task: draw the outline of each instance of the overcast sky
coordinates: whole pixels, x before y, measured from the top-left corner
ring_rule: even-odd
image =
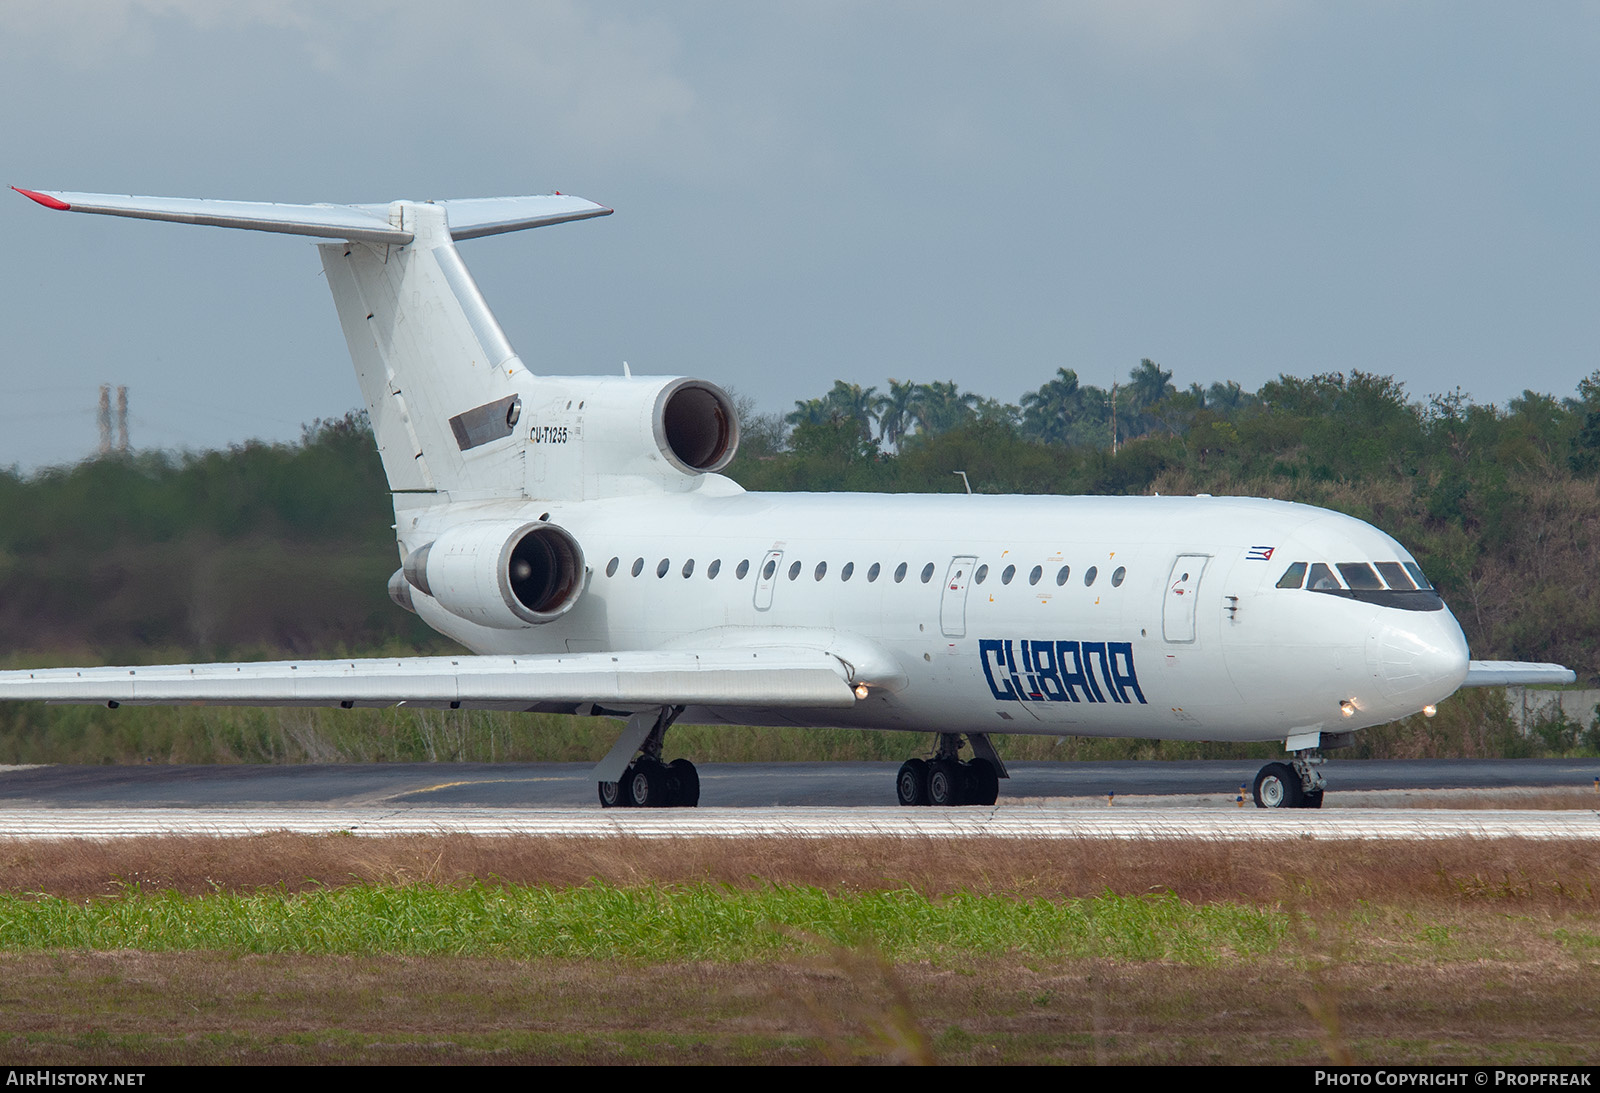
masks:
[[[1150,356],[1184,384],[1358,368],[1397,376],[1415,398],[1461,386],[1477,400],[1503,403],[1526,388],[1566,395],[1599,364],[1600,4],[1087,2],[1069,3],[440,3],[305,0],[4,0],[0,7],[5,183],[30,188],[299,202],[356,202],[568,191],[615,207],[614,217],[462,244],[462,252],[524,361],[536,372],[643,372],[700,375],[782,411],[832,384],[941,379],[1012,402],[1065,366],[1102,387]],[[128,385],[135,446],[200,448],[298,436],[301,424],[356,407],[360,397],[313,246],[288,237],[50,213],[8,192],[1,201],[0,465],[70,462],[94,450],[98,385]]]

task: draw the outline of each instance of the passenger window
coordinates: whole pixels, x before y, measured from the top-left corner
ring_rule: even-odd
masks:
[[[1303,583],[1308,564],[1302,561],[1291,564],[1275,585],[1280,589],[1299,589]]]
[[[899,584],[904,580],[908,568],[907,563],[901,562],[894,572],[894,581]]]
[[[641,557],[636,559],[631,568],[631,573],[633,577],[638,578],[642,572],[644,565],[644,559]]]
[[[707,567],[707,579],[714,579],[719,575],[721,562],[720,559],[716,559]]]
[[[1029,574],[1029,585],[1037,585],[1042,577],[1043,571],[1041,566],[1035,566]]]
[[[869,583],[875,582],[880,573],[880,564],[875,562],[869,568],[867,578]]]
[[[1056,576],[1056,584],[1059,586],[1064,586],[1070,576],[1070,566],[1062,566],[1059,570]]]
[[[745,578],[749,570],[749,560],[741,560],[735,571],[736,579],[741,580]]]
[[[608,578],[614,576],[619,566],[620,559],[617,557],[613,557],[608,564],[605,571]]]
[[[796,580],[802,567],[800,561],[794,561],[791,566],[787,577],[792,581]]]
[[[840,575],[841,582],[848,582],[852,577],[854,569],[854,562],[847,562],[841,570]]]
[[[935,568],[934,564],[930,562],[926,564],[921,573],[921,582],[925,584],[929,582],[934,574]]]
[[[670,567],[669,559],[663,558],[659,563],[656,570],[658,578],[664,578]]]
[[[826,562],[819,562],[814,571],[814,579],[820,582],[824,577],[827,570],[827,566]]]
[[[775,572],[776,564],[776,560],[768,560],[762,571],[762,579],[767,580],[771,580]]]
[[[1341,591],[1341,587],[1331,569],[1324,563],[1319,562],[1312,565],[1309,572],[1307,588],[1316,591]]]
[[[1403,567],[1397,562],[1377,562],[1376,567],[1391,589],[1400,590],[1416,590],[1416,585],[1407,575]]]
[[[1009,565],[1002,571],[1002,584],[1009,585],[1014,577],[1016,569],[1015,565]]]
[[[1369,564],[1359,563],[1338,563],[1337,568],[1350,589],[1361,591],[1381,590],[1385,586]]]
[[[687,579],[691,577],[695,567],[695,562],[692,558],[685,562],[682,571],[683,578]]]
[[[1120,587],[1125,578],[1126,571],[1125,567],[1119,567],[1113,572],[1111,580],[1113,587]]]
[[[1418,564],[1414,562],[1405,562],[1403,565],[1406,571],[1416,582],[1418,589],[1431,590],[1433,587],[1424,575]]]
[[[989,568],[986,563],[979,566],[974,575],[974,580],[976,584],[983,584],[988,574]]]
[[[1097,567],[1092,566],[1084,573],[1084,582],[1085,586],[1092,586],[1097,577]]]

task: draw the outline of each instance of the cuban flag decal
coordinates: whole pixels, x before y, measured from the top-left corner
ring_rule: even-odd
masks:
[[[1247,560],[1269,561],[1275,549],[1273,546],[1251,546],[1247,553]]]

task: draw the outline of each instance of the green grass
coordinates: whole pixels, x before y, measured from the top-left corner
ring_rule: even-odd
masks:
[[[1170,894],[1052,900],[969,894],[934,899],[909,890],[847,894],[806,887],[764,887],[741,891],[712,885],[624,888],[595,883],[576,888],[488,886],[358,886],[310,893],[188,896],[131,889],[120,898],[79,902],[49,896],[0,898],[0,949],[11,951],[85,950],[201,951],[363,955],[545,957],[649,962],[672,961],[762,961],[838,947],[870,947],[892,960],[938,960],[941,956],[1008,953],[1052,958],[1090,957],[1202,964],[1274,952],[1292,932],[1289,914],[1226,903],[1190,904]]]

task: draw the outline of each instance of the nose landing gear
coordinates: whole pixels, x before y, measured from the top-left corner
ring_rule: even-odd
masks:
[[[930,761],[912,757],[903,764],[896,777],[897,800],[904,806],[936,805],[943,806],[970,805],[993,805],[998,797],[1000,778],[1008,776],[985,734],[967,734],[975,755],[970,761],[960,760],[961,734],[939,734],[936,755]]]
[[[1322,808],[1325,782],[1318,768],[1324,760],[1313,748],[1294,752],[1291,763],[1273,762],[1263,767],[1256,776],[1253,795],[1258,808]]]

